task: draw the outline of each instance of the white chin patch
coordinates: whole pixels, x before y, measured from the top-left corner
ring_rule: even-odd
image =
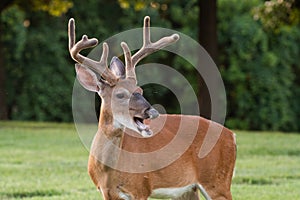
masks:
[[[141,131],[141,135],[146,138],[149,137],[151,137],[153,134],[153,132],[149,129],[145,130],[143,130]]]

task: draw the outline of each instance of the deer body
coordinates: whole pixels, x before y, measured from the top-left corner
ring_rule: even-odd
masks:
[[[150,138],[139,138],[126,134],[121,134],[119,138],[110,144],[118,146],[126,151],[139,153],[152,152],[161,148],[169,143],[174,138],[181,120],[186,117],[191,124],[199,123],[199,128],[190,147],[182,154],[179,159],[164,168],[146,173],[124,173],[106,166],[97,159],[97,152],[101,152],[98,148],[104,147],[100,140],[104,133],[101,130],[101,123],[93,143],[92,149],[98,149],[95,153],[91,152],[88,165],[89,173],[96,186],[101,190],[106,199],[121,199],[120,194],[127,194],[132,199],[146,199],[161,189],[176,188],[182,188],[188,186],[193,186],[188,191],[192,191],[196,188],[192,185],[199,184],[203,186],[212,199],[231,199],[230,188],[233,170],[235,163],[235,156],[236,148],[234,134],[229,130],[216,123],[197,116],[167,115],[162,115],[151,122],[151,126],[159,126],[161,118],[165,118],[166,122],[162,130]],[[204,158],[199,158],[199,153],[209,126],[219,126],[222,130],[221,134],[216,144],[211,152]],[[113,155],[117,157],[116,164],[126,164],[120,156],[119,152],[111,153],[107,154],[111,160]],[[155,159],[148,162],[156,163]],[[186,136],[190,130],[186,130]]]
[[[125,42],[121,43],[125,59],[125,65],[116,57],[112,58],[109,68],[107,63],[108,51],[108,45],[103,42],[103,51],[100,61],[95,61],[81,55],[80,51],[97,45],[97,40],[83,36],[79,42],[75,43],[75,23],[72,18],[69,22],[69,50],[72,58],[77,62],[75,66],[78,79],[82,86],[88,90],[98,93],[102,100],[98,128],[91,147],[88,165],[88,172],[95,185],[102,193],[105,200],[145,200],[150,197],[163,198],[170,198],[178,200],[195,200],[200,199],[197,192],[199,189],[206,199],[232,199],[230,191],[231,181],[235,164],[236,148],[234,133],[222,126],[216,123],[198,116],[178,115],[160,115],[142,95],[143,91],[137,84],[135,69],[136,64],[144,57],[180,39],[178,34],[162,38],[153,44],[150,39],[150,18],[145,16],[143,34],[143,47],[132,56],[128,46]]]

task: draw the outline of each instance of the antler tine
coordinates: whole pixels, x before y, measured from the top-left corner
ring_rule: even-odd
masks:
[[[151,17],[147,16],[144,18],[143,35],[143,45],[141,49],[132,56],[129,48],[127,44],[124,42],[120,43],[123,50],[125,58],[126,68],[126,77],[128,78],[132,78],[136,80],[135,67],[138,62],[142,59],[150,54],[175,42],[179,39],[179,35],[178,34],[174,34],[170,36],[161,38],[161,39],[156,42],[152,43],[150,37],[150,18]]]
[[[159,40],[158,41],[153,43],[151,42],[150,33],[150,18],[151,17],[147,16],[144,18],[143,37],[143,45],[141,49],[135,54],[132,57],[132,65],[134,66],[142,59],[150,54],[171,44],[175,42],[179,39],[179,35],[178,34],[174,34],[170,36],[164,37]]]
[[[98,44],[98,40],[94,38],[90,39],[85,35],[83,35],[82,39],[76,43],[75,26],[75,21],[72,17],[69,21],[68,27],[69,45],[69,51],[72,58],[77,62],[87,67],[95,72],[99,74],[111,85],[115,85],[117,81],[117,79],[113,73],[107,68],[107,61],[108,53],[109,49],[107,43],[103,43],[103,50],[101,58],[99,62],[93,60],[87,57],[81,55],[80,52],[81,50],[94,47]]]
[[[131,51],[130,50],[128,46],[124,41],[123,43],[122,41],[121,46],[123,50],[125,59],[126,73],[126,78],[131,78],[135,80],[136,82],[136,76],[134,66],[132,63]]]

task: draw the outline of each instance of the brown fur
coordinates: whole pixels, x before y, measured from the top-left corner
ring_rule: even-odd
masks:
[[[90,175],[96,186],[102,189],[105,200],[115,200],[119,199],[118,195],[120,191],[130,194],[133,199],[147,199],[153,190],[159,188],[180,187],[195,183],[200,183],[208,193],[212,199],[232,199],[230,191],[231,181],[235,164],[236,152],[236,147],[234,135],[231,131],[222,126],[200,117],[193,116],[171,115],[164,115],[154,120],[151,124],[154,130],[156,126],[164,117],[166,121],[162,130],[150,138],[140,138],[132,136],[133,133],[125,133],[114,143],[123,149],[132,152],[141,153],[152,152],[161,148],[168,144],[174,138],[179,126],[181,120],[186,120],[190,123],[185,125],[187,127],[199,122],[197,134],[189,147],[179,159],[164,168],[152,172],[140,173],[132,173],[122,172],[111,168],[104,165],[96,159],[98,152],[92,150],[90,155],[88,167]],[[198,156],[202,144],[207,133],[209,125],[218,126],[222,129],[220,136],[216,144],[207,156],[201,159]],[[101,150],[102,143],[100,142],[105,134],[100,128],[95,138],[92,149],[96,149]],[[126,161],[122,160],[121,152],[109,152],[110,159],[116,159],[116,166],[119,164],[126,165]],[[187,128],[181,141],[184,142],[191,134]],[[149,162],[155,163],[155,159]]]

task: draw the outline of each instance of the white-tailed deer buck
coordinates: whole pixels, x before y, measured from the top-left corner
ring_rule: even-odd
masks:
[[[75,23],[73,18],[69,20],[69,50],[72,57],[77,63],[76,68],[77,78],[83,87],[90,91],[97,92],[102,99],[98,130],[92,143],[88,165],[88,172],[95,185],[102,193],[105,200],[145,200],[149,198],[165,198],[194,200],[200,198],[198,191],[207,199],[232,199],[230,190],[236,156],[236,146],[234,133],[222,126],[216,123],[198,116],[178,115],[160,115],[147,101],[142,95],[142,89],[137,86],[135,67],[139,61],[150,54],[175,42],[179,39],[179,35],[175,34],[161,39],[153,43],[150,39],[150,18],[145,16],[143,32],[143,47],[132,56],[126,42],[121,43],[125,59],[125,66],[117,57],[113,57],[109,67],[107,63],[108,51],[108,45],[103,42],[103,51],[100,61],[95,61],[80,54],[81,50],[93,47],[98,43],[97,39],[89,39],[85,34],[79,42],[75,43]],[[142,137],[131,135],[139,133]]]

